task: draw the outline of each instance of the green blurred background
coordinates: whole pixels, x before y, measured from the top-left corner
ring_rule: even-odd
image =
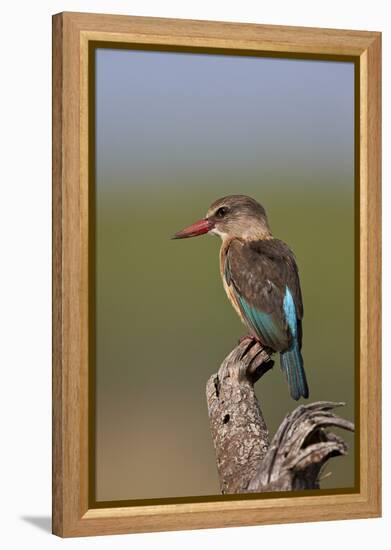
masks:
[[[346,401],[347,405],[340,413],[354,420],[354,67],[349,63],[98,49],[96,57],[96,501],[173,497],[220,494],[205,399],[205,383],[246,331],[223,292],[218,263],[219,239],[207,236],[181,241],[170,241],[170,235],[203,216],[211,202],[221,196],[233,193],[249,194],[265,206],[274,235],[286,241],[296,253],[304,299],[303,353],[310,389],[310,400]],[[295,408],[277,360],[274,368],[257,384],[256,392],[272,435],[287,412]],[[322,482],[322,488],[351,487],[354,482],[354,437],[344,433],[350,456],[331,460],[326,470],[332,474]]]

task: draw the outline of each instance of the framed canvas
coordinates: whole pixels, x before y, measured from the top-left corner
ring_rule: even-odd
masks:
[[[53,16],[53,532],[62,537],[372,517],[381,514],[380,366],[381,34],[376,32],[290,27],[74,13],[63,13]]]

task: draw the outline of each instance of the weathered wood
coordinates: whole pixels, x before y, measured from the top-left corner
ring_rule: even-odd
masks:
[[[268,431],[254,392],[253,382],[274,365],[269,356],[257,342],[242,341],[228,356],[223,363],[218,374],[211,377],[207,384],[207,398],[212,435],[215,445],[221,489],[222,493],[236,493],[246,491],[249,483],[257,473],[260,461],[264,458],[269,445]]]
[[[329,458],[347,454],[347,447],[342,438],[327,430],[327,428],[336,427],[354,431],[354,424],[335,415],[332,410],[344,403],[318,402],[300,406],[286,416],[270,444],[268,430],[254,391],[254,383],[273,366],[270,356],[258,343],[251,340],[243,340],[224,360],[218,372],[208,380],[206,392],[211,431],[216,453],[217,466],[222,494],[252,492],[258,493],[319,488],[319,479],[321,470]]]

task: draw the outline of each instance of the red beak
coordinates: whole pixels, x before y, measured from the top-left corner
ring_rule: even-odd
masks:
[[[180,239],[198,236],[209,232],[214,227],[214,223],[207,219],[202,219],[191,225],[181,231],[178,232],[171,238],[176,239]]]

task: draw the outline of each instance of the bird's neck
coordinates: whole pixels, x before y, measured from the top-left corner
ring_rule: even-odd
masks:
[[[260,226],[253,225],[242,232],[238,240],[246,242],[256,241],[263,240],[268,240],[273,239],[273,236],[268,228],[260,225]]]
[[[223,242],[223,246],[228,243],[235,239],[243,242],[247,242],[263,240],[269,240],[273,238],[273,236],[268,226],[262,223],[241,224],[239,221],[235,225],[234,230],[226,233],[221,232],[215,230],[214,233],[220,236]]]
[[[222,242],[221,247],[221,251],[227,251],[232,241],[235,240],[243,243],[247,243],[254,242],[262,240],[269,240],[274,238],[272,234],[268,228],[261,227],[251,227],[242,232],[238,236],[224,233],[220,234]]]

